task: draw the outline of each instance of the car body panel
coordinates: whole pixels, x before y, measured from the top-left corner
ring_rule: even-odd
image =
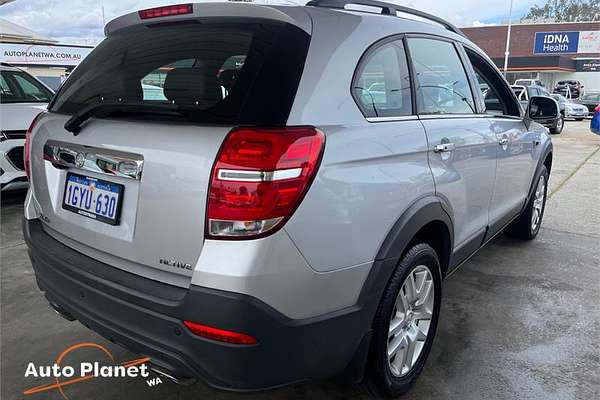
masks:
[[[24,134],[29,127],[35,116],[46,109],[48,103],[40,102],[16,102],[14,103],[0,103],[0,131],[7,131],[6,135],[3,134],[0,143],[0,166],[3,172],[0,177],[0,183],[3,191],[22,189],[27,188],[28,185],[22,163],[22,157],[16,157],[16,151],[22,152],[24,141]],[[3,71],[17,71],[25,75],[27,73],[16,67],[10,67],[3,64],[0,68]],[[42,86],[46,88],[48,87],[31,75],[27,74]]]
[[[33,158],[32,175],[35,196],[41,207],[40,211],[45,217],[45,224],[55,231],[80,243],[80,251],[88,247],[101,260],[142,275],[161,279],[180,286],[188,286],[193,268],[180,268],[161,263],[161,259],[194,265],[199,257],[204,239],[205,200],[214,157],[230,128],[226,127],[201,128],[196,126],[105,119],[88,121],[85,131],[76,137],[63,128],[69,116],[50,113],[39,121],[32,145],[32,153],[42,154],[49,140],[88,146],[90,153],[101,153],[102,149],[123,151],[143,156],[143,170],[140,181],[76,168],[70,169],[74,173],[125,185],[120,225],[108,225],[62,208],[67,170],[57,168],[48,160]],[[165,131],[169,132],[169,140],[159,147],[153,145],[165,139]],[[163,204],[167,197],[169,205]],[[190,243],[189,238],[198,238]]]
[[[421,120],[427,134],[429,145],[429,163],[434,177],[436,194],[446,199],[451,207],[450,215],[454,223],[454,249],[460,247],[471,238],[484,230],[488,223],[488,211],[494,187],[498,146],[496,136],[489,130],[489,120],[477,116],[459,115],[447,117],[424,116]],[[454,151],[437,153],[434,149],[437,144],[454,144]]]

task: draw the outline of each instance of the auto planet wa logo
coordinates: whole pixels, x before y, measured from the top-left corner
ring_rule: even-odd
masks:
[[[65,400],[70,400],[65,391],[65,387],[97,378],[148,378],[150,375],[147,363],[151,360],[149,357],[140,358],[118,363],[110,351],[102,345],[91,342],[84,342],[69,347],[60,354],[52,365],[36,365],[32,362],[28,363],[24,376],[27,378],[38,378],[42,377],[53,378],[54,382],[34,387],[23,391],[23,395],[29,395],[58,390]],[[112,362],[109,364],[104,364],[97,361],[91,362],[81,362],[77,367],[69,365],[61,365],[64,359],[69,353],[82,348],[91,348],[96,349],[103,353]],[[162,383],[160,377],[145,380],[148,386],[152,387]]]

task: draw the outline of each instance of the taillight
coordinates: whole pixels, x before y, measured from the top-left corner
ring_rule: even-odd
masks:
[[[248,345],[256,344],[257,340],[253,337],[249,335],[241,333],[229,331],[208,326],[185,320],[183,323],[192,333],[198,336],[203,337],[222,342],[235,344]]]
[[[137,11],[141,19],[148,19],[180,15],[193,13],[193,6],[190,2],[189,4],[182,4],[158,7]]]
[[[218,238],[253,238],[272,232],[291,216],[308,189],[316,173],[324,147],[325,137],[323,133],[313,127],[289,127],[269,129],[239,128],[229,133],[220,150],[213,168],[210,185],[207,212],[207,237]]]
[[[31,137],[32,131],[40,118],[45,114],[45,112],[41,112],[33,119],[26,133],[25,139],[24,150],[23,159],[24,157],[24,167],[26,175],[28,180],[30,180],[30,173],[31,169],[30,160],[30,153]]]

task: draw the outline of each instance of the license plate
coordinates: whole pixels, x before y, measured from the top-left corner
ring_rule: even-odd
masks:
[[[119,184],[71,173],[67,173],[63,202],[63,208],[81,215],[112,225],[119,225],[119,220],[124,186]]]

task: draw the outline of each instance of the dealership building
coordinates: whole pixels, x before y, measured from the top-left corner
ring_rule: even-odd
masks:
[[[60,44],[55,40],[41,36],[33,31],[4,19],[0,18],[0,61],[20,67],[35,76],[53,89],[57,89],[68,75],[93,48],[92,46],[79,46]]]
[[[514,24],[511,29],[511,35],[507,74],[507,80],[511,83],[520,78],[531,78],[540,79],[546,88],[552,90],[557,82],[563,80],[577,80],[582,82],[586,90],[600,90],[600,22],[579,22],[577,23]],[[504,25],[479,27],[461,28],[468,38],[481,47],[500,69],[503,69],[508,26]]]

